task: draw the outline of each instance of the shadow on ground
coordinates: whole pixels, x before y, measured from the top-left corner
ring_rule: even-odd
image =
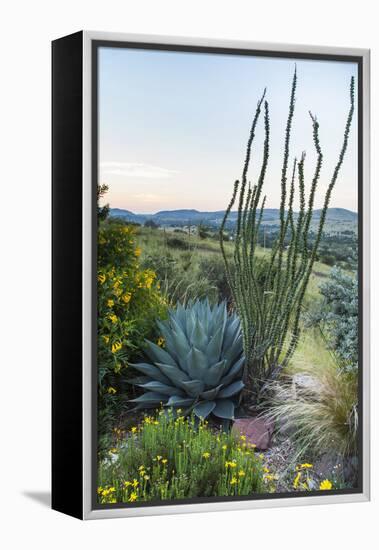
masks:
[[[48,507],[52,506],[51,505],[51,493],[47,491],[24,491],[22,494],[26,497],[38,503],[43,506]]]

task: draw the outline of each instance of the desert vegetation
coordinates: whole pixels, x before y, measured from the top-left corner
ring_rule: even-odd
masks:
[[[98,211],[98,504],[106,505],[176,499],[223,497],[275,492],[288,493],[347,489],[358,484],[358,437],[359,431],[357,233],[356,218],[344,220],[338,232],[330,221],[329,203],[347,152],[354,107],[354,78],[346,95],[346,124],[341,130],[341,148],[323,194],[319,186],[324,159],[318,119],[311,113],[310,124],[317,161],[309,182],[305,177],[306,155],[301,151],[294,157],[290,151],[297,82],[296,70],[292,82],[282,157],[278,216],[268,219],[265,213],[265,179],[270,157],[270,107],[264,91],[252,120],[241,178],[231,186],[231,198],[223,212],[205,220],[196,214],[194,221],[171,214],[166,223],[161,217],[136,220],[103,204]],[[249,181],[249,169],[258,124],[263,123],[262,161],[256,183]],[[316,212],[313,204],[321,192],[323,208]],[[101,185],[98,192],[99,199],[106,197],[107,186]]]

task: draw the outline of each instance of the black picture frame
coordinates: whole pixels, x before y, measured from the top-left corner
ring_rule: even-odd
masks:
[[[82,31],[54,41],[52,45],[52,238],[52,447],[52,508],[81,519],[161,513],[223,509],[236,509],[237,505],[253,508],[254,504],[279,505],[332,501],[367,500],[369,496],[368,432],[369,428],[367,397],[369,389],[369,365],[367,332],[369,288],[368,267],[368,149],[368,96],[369,52],[365,50],[335,50],[313,47],[229,43],[160,37],[140,37],[112,35]],[[102,47],[198,52],[219,54],[351,61],[358,64],[358,190],[359,276],[359,374],[359,416],[361,420],[359,435],[360,475],[357,489],[330,491],[327,497],[323,492],[267,494],[250,497],[212,498],[165,502],[101,505],[96,502],[97,406],[96,314],[97,294],[96,259],[97,239],[97,217],[98,143],[97,52]],[[90,261],[86,263],[83,254],[89,248]],[[89,232],[85,237],[86,219],[90,219]],[[80,487],[74,494],[67,488],[71,486]],[[90,286],[89,300],[85,300],[86,288]],[[86,343],[90,342],[90,349],[86,357]]]

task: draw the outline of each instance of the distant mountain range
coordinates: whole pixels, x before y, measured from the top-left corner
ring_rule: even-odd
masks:
[[[117,217],[135,223],[143,224],[150,219],[161,226],[180,226],[197,225],[201,223],[212,226],[219,226],[224,216],[224,211],[207,212],[203,212],[193,209],[184,209],[160,211],[154,214],[136,214],[128,210],[116,208],[110,208],[110,216]],[[358,216],[356,212],[341,208],[330,208],[327,213],[327,223],[344,224],[357,223]],[[262,223],[266,225],[275,225],[279,223],[279,209],[265,209],[263,214]],[[232,211],[228,217],[229,225],[234,224],[237,218],[237,211]],[[316,222],[320,219],[321,210],[314,210],[312,221]]]

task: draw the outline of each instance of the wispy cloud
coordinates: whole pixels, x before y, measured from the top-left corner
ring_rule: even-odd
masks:
[[[108,174],[121,176],[129,178],[137,178],[160,179],[167,179],[178,173],[177,171],[148,164],[143,163],[123,162],[102,162],[100,165],[101,174]]]

